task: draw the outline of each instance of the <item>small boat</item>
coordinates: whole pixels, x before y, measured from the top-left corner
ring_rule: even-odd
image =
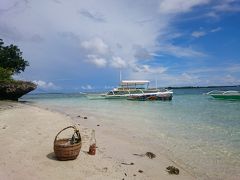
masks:
[[[169,90],[165,89],[152,88],[148,88],[150,82],[145,80],[123,80],[125,81],[121,81],[120,86],[117,88],[115,88],[107,93],[100,95],[106,99],[122,99],[137,100],[139,99],[146,100],[149,98],[160,100],[166,98],[164,97],[168,97],[168,101],[172,99],[173,92]]]
[[[213,90],[215,91],[211,91],[206,94],[209,95],[215,98],[221,99],[236,100],[240,100],[240,92],[238,91],[223,91]]]

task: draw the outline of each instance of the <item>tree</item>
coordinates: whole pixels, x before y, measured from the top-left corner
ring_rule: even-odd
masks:
[[[0,67],[8,71],[8,72],[10,71],[13,73],[10,75],[17,74],[18,74],[24,71],[27,65],[28,67],[29,65],[28,61],[24,60],[22,57],[22,53],[19,48],[15,45],[12,44],[8,46],[4,46],[4,43],[2,39],[0,39]]]
[[[3,81],[8,81],[12,80],[11,75],[12,75],[12,71],[5,69],[1,67],[0,68],[0,82]]]

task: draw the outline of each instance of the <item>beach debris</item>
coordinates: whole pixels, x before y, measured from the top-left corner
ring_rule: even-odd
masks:
[[[139,173],[143,173],[143,170],[138,170]]]
[[[151,159],[155,158],[156,156],[154,153],[150,152],[146,152],[146,154],[145,155]]]
[[[133,154],[133,155],[142,157],[146,155],[144,154]]]
[[[101,126],[99,124],[96,126]]]
[[[127,176],[126,172],[125,174],[124,172],[125,176]]]
[[[120,164],[127,165],[134,165],[134,163],[132,162],[130,163],[122,163]]]
[[[5,125],[1,128],[4,129],[5,129],[9,126]]]
[[[146,156],[151,159],[155,158],[157,156],[153,153],[151,152],[147,152],[144,154],[133,154],[133,155],[142,157],[145,156]]]
[[[133,174],[133,176],[136,176],[136,174]]]
[[[88,119],[86,116],[82,117],[83,116],[79,115],[77,117],[85,119]]]
[[[173,174],[178,175],[179,173],[179,169],[173,166],[169,166],[166,168],[169,174]]]
[[[105,172],[107,172],[108,168],[106,167],[104,167],[103,170]]]

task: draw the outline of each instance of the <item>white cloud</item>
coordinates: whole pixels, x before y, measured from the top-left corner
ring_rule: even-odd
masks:
[[[230,67],[225,67],[228,72],[233,73],[239,73],[240,71],[240,64],[235,64],[233,65],[228,66]]]
[[[98,12],[91,12],[85,9],[81,9],[83,10],[79,10],[78,13],[81,14],[81,15],[86,17],[94,21],[99,22],[104,22],[106,21],[103,15],[104,14],[102,14]]]
[[[182,78],[185,82],[188,81],[186,82],[191,82],[193,80],[197,78],[197,77],[191,75],[187,73],[181,73],[183,74],[179,77]]]
[[[86,86],[82,86],[80,87],[84,90],[92,90],[94,88],[90,85],[84,85]]]
[[[207,55],[202,52],[199,52],[195,50],[190,47],[186,47],[182,48],[184,47],[177,46],[170,44],[166,44],[164,45],[160,45],[159,47],[159,51],[165,53],[165,54],[169,54],[173,55],[177,57],[202,57]]]
[[[157,79],[158,85],[158,86],[162,87],[171,86],[193,86],[197,85],[202,82],[201,78],[199,76],[188,73],[174,74],[169,74],[166,72],[159,74],[155,74],[143,73],[133,72],[135,73],[131,73],[131,79],[143,79],[150,80],[150,85],[153,87],[155,87],[155,82]]]
[[[34,80],[33,82],[38,85],[36,86],[40,89],[47,90],[56,90],[60,88],[58,87],[53,83],[51,82],[46,82],[41,80]]]
[[[175,33],[172,33],[168,35],[169,39],[173,39],[178,38],[182,36],[183,36],[183,34],[178,32],[173,32]]]
[[[191,35],[196,38],[199,38],[205,36],[209,33],[214,33],[219,31],[223,29],[221,27],[217,27],[217,28],[212,29],[208,31],[202,31],[204,30],[197,31],[193,31]]]
[[[219,0],[212,8],[210,13],[209,11],[206,15],[209,17],[211,17],[215,19],[220,19],[220,15],[227,12],[227,13],[231,13],[238,12],[240,11],[240,7],[239,0]]]
[[[223,76],[223,81],[225,84],[238,85],[240,84],[240,79],[239,79],[235,77],[230,74],[226,75],[224,78]]]
[[[83,41],[81,44],[82,47],[91,53],[95,53],[103,55],[107,54],[109,52],[109,48],[107,44],[100,38],[96,37],[98,38],[94,38],[87,41]]]
[[[195,86],[202,82],[201,81],[200,77],[192,74],[187,73],[184,73],[180,74],[173,75],[167,74],[163,74],[157,78],[160,83],[172,86]]]
[[[221,73],[225,72],[223,73],[236,73],[240,72],[240,64],[231,64],[229,65],[225,65],[210,67],[201,68],[193,69],[187,72],[194,74],[205,73],[213,73],[217,72]]]
[[[233,66],[230,66],[225,68],[227,69],[219,68],[216,70],[213,68],[199,69],[199,72],[197,69],[192,71],[188,71],[183,73],[169,74],[168,71],[164,71],[163,73],[155,74],[139,72],[134,72],[130,73],[130,78],[133,79],[143,79],[150,80],[151,82],[151,86],[155,86],[154,82],[157,80],[160,87],[169,86],[198,86],[219,85],[239,85],[240,81],[236,72],[239,70],[239,67],[235,69],[230,68]],[[220,73],[215,73],[218,72]]]
[[[191,35],[194,37],[198,38],[206,35],[206,32],[202,31],[194,31],[194,33],[193,31]]]
[[[157,73],[158,74],[164,73],[167,69],[168,68],[162,67],[152,67],[148,65],[140,65],[133,67],[133,70],[136,72],[150,73],[153,74]]]
[[[147,60],[151,59],[151,56],[152,58],[150,51],[149,53],[147,49],[142,47],[143,46],[136,46],[134,47],[135,51],[135,55],[134,56],[138,59],[143,60]]]
[[[209,32],[215,33],[214,32],[222,31],[221,30],[223,29],[221,27],[218,27],[213,29]]]
[[[120,57],[113,57],[111,62],[111,66],[115,68],[123,68],[127,67],[127,63]]]
[[[103,58],[100,58],[95,55],[88,55],[87,58],[88,56],[88,60],[87,61],[97,66],[98,67],[106,67],[107,63],[107,60]]]
[[[240,11],[240,7],[239,4],[234,4],[239,0],[222,0],[222,2],[221,3],[216,5],[213,9],[217,11],[218,12],[238,12]]]
[[[219,17],[219,15],[215,12],[214,11],[206,13],[206,17],[215,18],[213,19],[218,19]]]
[[[161,1],[160,2],[160,7],[159,9],[160,13],[171,14],[184,13],[192,10],[192,8],[198,6],[206,4],[210,2],[210,0],[163,0]]]

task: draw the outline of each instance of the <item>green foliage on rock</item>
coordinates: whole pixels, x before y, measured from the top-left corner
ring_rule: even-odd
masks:
[[[18,74],[24,71],[27,65],[28,67],[29,65],[28,61],[24,60],[22,56],[22,52],[20,50],[17,46],[12,44],[8,46],[4,46],[4,43],[2,39],[0,39],[0,66],[2,70],[1,71],[2,73],[6,72],[6,74],[4,75],[0,73],[1,77],[0,78],[2,78],[6,77],[7,79],[11,77],[11,75],[16,74]],[[5,76],[10,75],[7,77]],[[4,69],[6,70],[3,70]],[[12,73],[9,73],[10,72]]]
[[[11,81],[12,80],[11,75],[12,75],[12,71],[7,69],[5,69],[1,67],[0,68],[0,82],[5,81]]]

